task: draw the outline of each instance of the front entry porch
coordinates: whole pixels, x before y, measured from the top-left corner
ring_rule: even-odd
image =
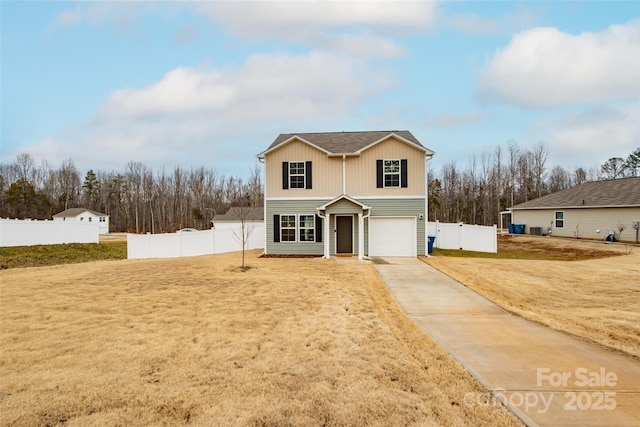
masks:
[[[339,255],[357,254],[359,259],[363,259],[365,250],[365,232],[364,221],[369,215],[372,208],[346,195],[341,195],[335,199],[317,208],[318,216],[324,219],[324,235],[328,237],[324,241],[324,257],[329,259],[332,254]]]

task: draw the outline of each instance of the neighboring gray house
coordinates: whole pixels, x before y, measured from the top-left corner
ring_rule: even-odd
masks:
[[[512,207],[512,223],[517,224],[525,224],[525,233],[531,233],[531,229],[540,227],[543,234],[550,234],[554,236],[574,237],[592,239],[604,239],[610,230],[615,230],[617,240],[636,242],[637,234],[634,224],[640,221],[640,176],[620,179],[588,182],[578,186],[541,197]],[[624,227],[623,231],[619,233],[619,227]]]
[[[225,228],[240,225],[244,218],[245,224],[262,224],[264,221],[264,207],[232,207],[224,214],[215,216],[213,220],[211,220],[212,228]]]
[[[321,255],[327,258],[333,255],[364,256],[414,256],[426,254],[427,183],[426,163],[435,153],[426,148],[408,131],[341,132],[280,134],[268,148],[257,157],[265,166],[265,254],[294,254]]]
[[[83,208],[69,208],[53,216],[53,221],[60,221],[97,222],[99,225],[99,234],[109,234],[109,216],[103,213]]]

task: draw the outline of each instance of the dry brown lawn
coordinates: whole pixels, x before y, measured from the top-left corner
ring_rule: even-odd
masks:
[[[260,258],[252,251],[248,260],[251,270],[239,272],[240,253],[179,259],[108,261],[0,271],[0,424],[9,426],[208,425],[274,426],[279,425],[382,425],[480,425],[503,426],[521,424],[512,414],[500,407],[466,407],[462,399],[466,393],[483,391],[478,383],[405,316],[372,266],[358,261]]]
[[[533,252],[555,252],[583,258],[596,258],[582,261],[557,261],[432,257],[425,261],[433,266],[508,310],[523,317],[596,343],[631,356],[640,357],[640,248],[563,239],[523,237],[514,238],[512,243],[506,240],[503,244],[527,246]],[[612,252],[620,256],[610,256]]]

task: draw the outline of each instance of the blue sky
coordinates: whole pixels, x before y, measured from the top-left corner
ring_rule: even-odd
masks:
[[[640,1],[500,1],[410,2],[244,1],[50,2],[1,0],[1,107],[0,162],[10,163],[22,152],[56,167],[70,157],[83,174],[89,169],[121,172],[129,161],[139,161],[154,169],[177,166],[213,168],[221,174],[246,176],[256,163],[255,155],[265,149],[279,133],[331,131],[407,129],[436,154],[431,165],[437,169],[452,161],[465,168],[473,154],[478,157],[514,140],[522,149],[543,142],[549,151],[548,166],[593,167],[614,156],[625,157],[640,145]]]

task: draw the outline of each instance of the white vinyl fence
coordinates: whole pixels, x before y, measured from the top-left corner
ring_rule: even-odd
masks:
[[[44,245],[75,243],[99,243],[99,227],[98,223],[66,221],[30,220],[8,219],[0,219],[0,247],[6,247]]]
[[[442,249],[456,249],[472,251],[497,253],[497,226],[486,226],[472,225],[460,223],[441,223],[437,221],[428,223],[428,235],[436,236],[434,247]]]
[[[213,254],[238,251],[242,250],[241,238],[242,234],[239,225],[233,228],[213,229],[203,231],[140,235],[132,234],[127,234],[127,243],[128,259],[167,258]],[[246,249],[257,249],[264,248],[264,223],[248,225],[250,232],[247,243]]]

